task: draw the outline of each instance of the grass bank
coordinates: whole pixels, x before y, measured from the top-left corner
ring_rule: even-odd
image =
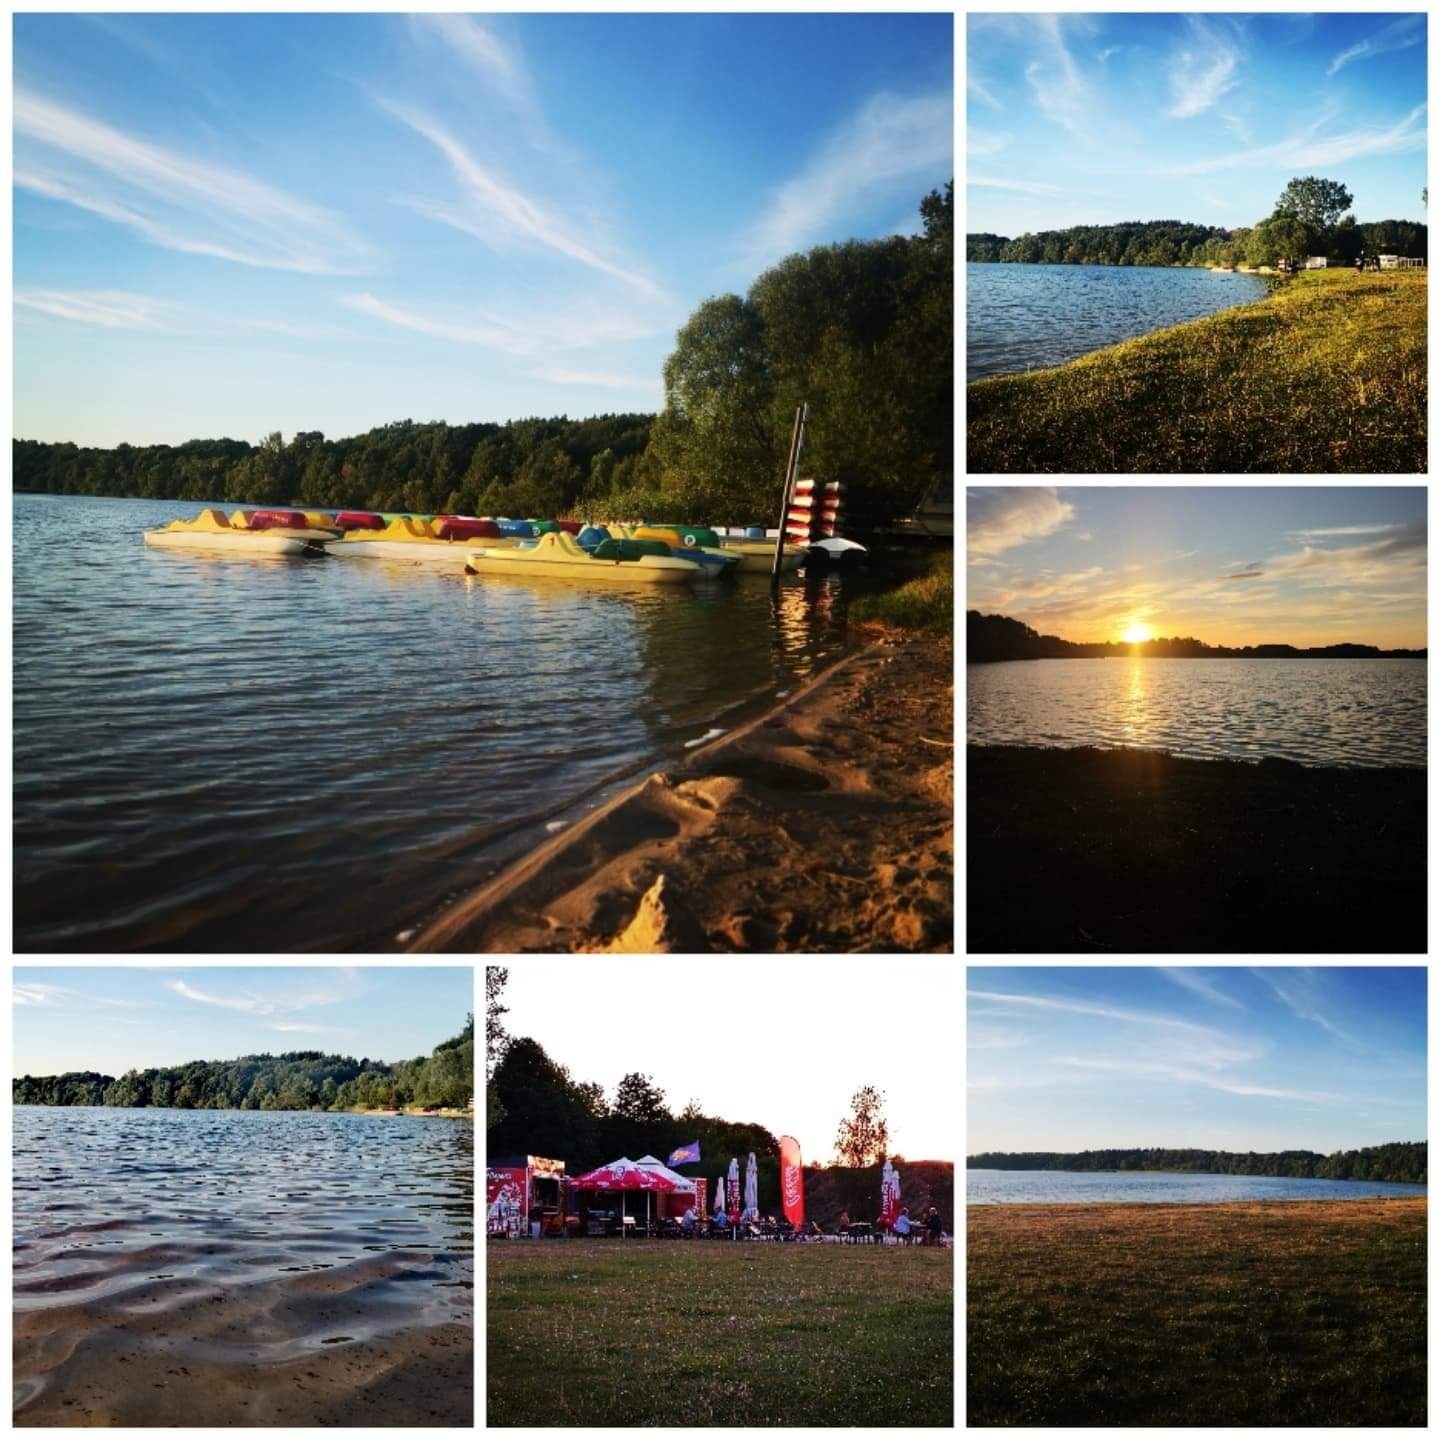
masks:
[[[1423,1426],[1426,1422],[1426,1200],[1406,1199],[1261,1204],[976,1206],[967,1213],[967,1421],[969,1425],[1160,1426]]]
[[[953,1251],[856,1246],[727,1244],[716,1242],[523,1241],[492,1244],[487,1249],[487,1422],[489,1426],[783,1425],[950,1426],[953,1422]]]
[[[1424,953],[1426,945],[1426,770],[1419,768],[1367,769],[1184,759],[1151,751],[973,746],[967,746],[968,948],[971,952]]]
[[[1390,271],[1364,275],[1338,270],[1301,274],[1266,299],[1100,350],[1061,366],[972,382],[967,388],[969,473],[1300,473],[1424,473],[1426,469],[1426,271]]]
[[[890,589],[859,595],[848,607],[847,618],[861,627],[876,626],[929,635],[954,635],[954,551],[948,548],[921,556],[919,572]]]

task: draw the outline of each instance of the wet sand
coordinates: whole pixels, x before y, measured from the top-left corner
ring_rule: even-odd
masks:
[[[1308,767],[1274,759],[1252,764],[1183,759],[1150,751],[972,746],[967,748],[967,949],[973,953],[1423,953],[1426,945],[1426,772],[1422,769]]]
[[[890,637],[866,646],[793,696],[781,707],[627,791],[425,924],[410,950],[690,953],[714,951],[949,951],[953,945],[953,648],[936,641]]]
[[[469,1125],[430,1125],[412,1117],[278,1112],[15,1106],[13,1309],[14,1423],[18,1426],[472,1425],[473,1419],[473,1139]]]
[[[14,1331],[15,1421],[16,1426],[471,1425],[473,1412],[472,1326],[457,1319],[393,1330],[396,1288],[432,1271],[429,1256],[406,1251],[289,1279],[223,1286],[143,1273],[168,1262],[163,1246],[126,1255],[122,1265],[135,1279],[98,1300],[17,1312]]]

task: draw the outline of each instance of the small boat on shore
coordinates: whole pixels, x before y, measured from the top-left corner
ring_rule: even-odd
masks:
[[[302,514],[296,520],[278,523],[267,520],[258,525],[254,523],[254,515],[266,513],[238,511],[229,519],[220,511],[207,508],[192,520],[174,520],[165,527],[144,531],[144,542],[150,546],[207,550],[223,550],[239,553],[308,556],[323,555],[328,544],[337,539],[338,531],[312,528]]]
[[[468,572],[480,575],[515,575],[627,584],[685,583],[704,576],[704,569],[698,562],[674,556],[662,542],[611,538],[602,541],[589,552],[567,531],[556,530],[545,534],[531,545],[506,548],[494,545],[470,549],[465,561]]]

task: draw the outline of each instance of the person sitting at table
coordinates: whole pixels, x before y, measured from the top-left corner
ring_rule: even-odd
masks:
[[[908,1207],[902,1207],[900,1214],[895,1220],[893,1226],[894,1232],[903,1244],[910,1243],[911,1228],[912,1223],[908,1213]]]
[[[852,1223],[847,1211],[843,1207],[837,1222],[837,1233],[845,1234],[849,1232]]]
[[[941,1243],[943,1232],[943,1225],[940,1214],[935,1206],[931,1206],[926,1215],[925,1222],[931,1243],[937,1244]]]
[[[681,1223],[682,1230],[687,1238],[694,1236],[696,1224],[696,1214],[693,1204],[684,1213]]]
[[[724,1233],[727,1229],[729,1225],[728,1216],[723,1208],[716,1212],[712,1220],[712,1231],[718,1233]]]

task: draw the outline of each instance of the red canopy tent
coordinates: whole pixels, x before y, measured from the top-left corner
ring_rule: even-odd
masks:
[[[621,1193],[623,1237],[624,1191],[646,1191],[646,1220],[648,1229],[649,1217],[649,1192],[672,1192],[679,1187],[664,1174],[642,1168],[627,1157],[622,1157],[616,1161],[575,1178],[572,1183],[575,1189]]]

